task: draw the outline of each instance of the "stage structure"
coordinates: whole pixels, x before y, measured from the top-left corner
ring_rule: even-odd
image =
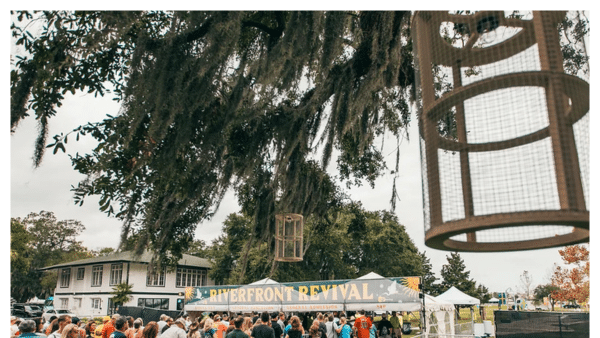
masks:
[[[561,246],[589,241],[589,84],[584,78],[564,73],[558,25],[565,17],[566,12],[537,11],[521,17],[500,11],[482,11],[474,13],[452,13],[440,11],[423,11],[414,13],[412,27],[420,106],[419,119],[423,183],[425,236],[426,245],[438,249],[457,251],[489,252],[523,250]]]

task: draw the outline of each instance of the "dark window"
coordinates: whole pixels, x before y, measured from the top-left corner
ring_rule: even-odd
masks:
[[[97,266],[93,266],[92,269],[92,282],[91,286],[101,286],[102,282],[103,265],[99,265]]]
[[[70,268],[64,268],[66,269],[62,269],[61,274],[60,287],[65,288],[69,287],[71,270]]]
[[[77,273],[77,280],[83,280],[84,278],[85,268],[78,268]]]
[[[147,286],[165,286],[165,271],[164,267],[161,271],[156,271],[153,267],[149,265],[148,267],[147,276]]]
[[[167,310],[169,309],[169,299],[167,298],[139,298],[138,301],[138,307],[142,307]]]
[[[111,266],[110,277],[110,281],[109,285],[115,285],[120,284],[122,279],[123,266],[122,262],[118,264],[112,264]]]

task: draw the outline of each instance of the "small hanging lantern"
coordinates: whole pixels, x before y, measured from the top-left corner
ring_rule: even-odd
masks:
[[[299,214],[288,213],[276,215],[275,249],[275,260],[283,262],[297,262],[303,260],[303,216]]]

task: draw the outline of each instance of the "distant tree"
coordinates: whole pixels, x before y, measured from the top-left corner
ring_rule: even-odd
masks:
[[[199,240],[194,240],[190,245],[186,252],[186,254],[187,254],[203,258],[206,258],[207,254],[208,247],[205,241],[203,240],[197,239]]]
[[[457,252],[453,252],[447,258],[447,264],[443,265],[440,273],[442,278],[440,285],[440,293],[443,293],[453,286],[465,293],[477,298],[476,286],[476,282],[470,278],[470,271],[467,271],[463,260]]]
[[[554,310],[554,306],[557,300],[556,296],[560,290],[557,286],[550,284],[543,285],[538,285],[534,290],[534,298],[536,302],[543,303],[545,297],[548,297],[549,302],[551,305],[553,312]]]
[[[422,280],[423,288],[426,293],[433,296],[437,296],[440,294],[439,289],[439,284],[436,283],[436,280],[438,280],[433,271],[432,265],[429,258],[426,256],[426,252],[420,253],[422,263],[423,271]]]
[[[18,269],[18,265],[11,268],[11,296],[19,301],[25,301],[35,296],[42,298],[52,295],[57,282],[57,274],[53,272],[42,272],[38,269],[48,266],[65,262],[91,257],[92,255],[76,238],[85,228],[78,220],[66,220],[58,221],[52,212],[42,211],[38,213],[31,213],[25,218],[11,218],[11,233],[13,225],[19,224],[26,230],[29,241],[11,241],[11,257],[14,251],[17,257],[21,257],[30,262],[29,267],[26,271]],[[15,240],[23,235],[22,230],[16,226],[15,230],[18,235]]]
[[[416,247],[394,215],[385,211],[370,212],[364,210],[358,202],[341,206],[336,212],[331,211],[329,220],[306,219],[304,233],[304,260],[296,263],[275,262],[269,247],[271,242],[251,241],[251,230],[254,225],[251,218],[236,214],[231,214],[224,223],[223,234],[214,241],[208,252],[215,265],[209,274],[217,283],[234,284],[242,284],[269,277],[281,282],[329,279],[352,279],[370,272],[375,272],[384,276],[423,276],[422,258]],[[242,264],[244,255],[248,256],[247,265]]]
[[[488,303],[492,296],[489,292],[489,289],[483,285],[479,284],[476,288],[475,291],[477,295],[473,297],[478,298],[481,302],[482,304],[487,303]]]
[[[122,283],[115,285],[110,293],[115,296],[112,297],[113,304],[116,306],[121,306],[128,302],[132,299],[132,292],[133,284],[127,284],[126,282],[122,282]]]
[[[585,245],[568,246],[558,251],[565,265],[574,266],[570,269],[556,265],[552,279],[552,285],[558,287],[559,291],[555,293],[557,300],[564,301],[577,301],[581,303],[589,301],[590,285],[590,253],[588,249]]]
[[[95,256],[105,256],[110,255],[116,252],[114,248],[108,247],[104,247],[99,249],[91,252]]]
[[[23,224],[17,219],[11,218],[11,230],[10,237],[11,241],[10,254],[10,259],[11,273],[27,273],[31,264],[31,258],[28,254],[28,245],[32,239],[30,235]]]
[[[531,295],[531,285],[533,281],[532,278],[531,274],[526,270],[524,270],[520,277],[520,279],[521,285],[527,299],[529,299]]]
[[[222,234],[213,241],[211,246],[207,249],[207,255],[213,262],[213,267],[209,273],[209,277],[217,283],[234,284],[238,284],[238,279],[232,275],[232,270],[238,268],[243,258],[244,253],[250,249],[246,250],[251,244],[249,244],[252,220],[239,214],[230,214],[223,223]]]

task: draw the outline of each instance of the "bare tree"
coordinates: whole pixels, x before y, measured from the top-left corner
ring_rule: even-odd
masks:
[[[524,270],[522,275],[520,277],[521,284],[524,292],[526,294],[526,298],[529,299],[530,297],[532,281],[533,281],[531,274],[526,270]]]

